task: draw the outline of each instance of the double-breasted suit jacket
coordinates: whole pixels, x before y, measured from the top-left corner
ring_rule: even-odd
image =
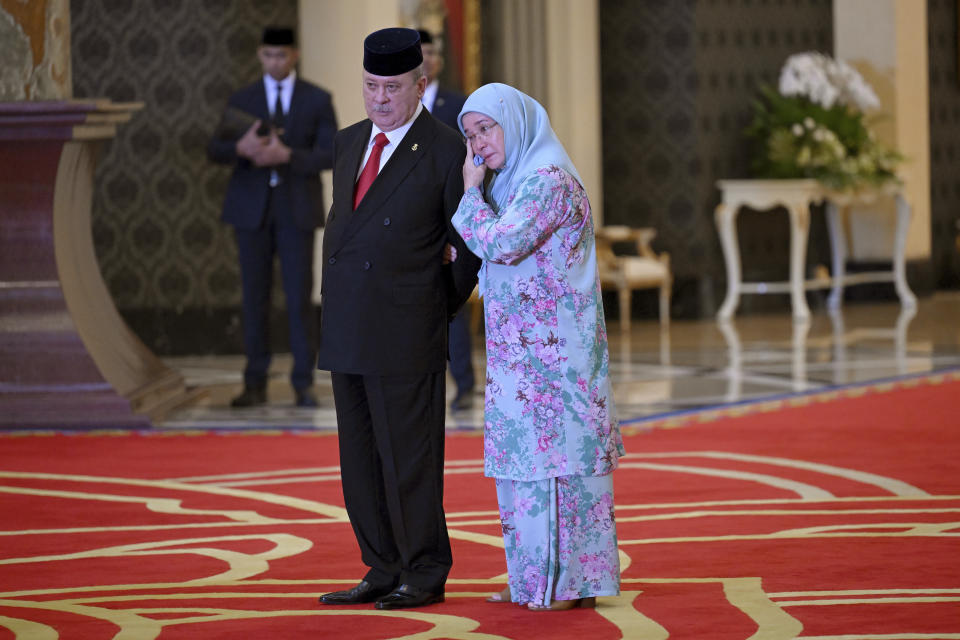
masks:
[[[352,208],[355,182],[370,136],[372,123],[366,119],[339,132],[336,137],[332,204],[323,241],[322,308],[318,368],[342,373],[384,375],[424,374],[444,371],[446,364],[448,321],[469,297],[476,281],[479,259],[469,252],[449,222],[463,194],[462,173],[465,145],[458,134],[440,123],[424,108],[382,169],[356,210]],[[442,265],[443,248],[448,241],[456,247],[459,257],[451,265]]]

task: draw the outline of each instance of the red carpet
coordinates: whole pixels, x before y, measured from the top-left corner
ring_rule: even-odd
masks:
[[[140,433],[4,434],[0,442],[0,639],[76,639],[397,638],[478,640],[544,638],[747,639],[960,639],[960,379],[941,377],[738,409],[736,416],[692,416],[627,431],[628,456],[616,476],[618,527],[624,564],[622,597],[601,599],[598,609],[543,614],[482,602],[482,596],[502,586],[504,567],[492,481],[481,476],[479,436],[448,437],[447,513],[456,557],[446,603],[412,611],[385,614],[368,607],[329,608],[316,604],[316,594],[352,584],[363,572],[341,502],[335,436],[291,433]]]

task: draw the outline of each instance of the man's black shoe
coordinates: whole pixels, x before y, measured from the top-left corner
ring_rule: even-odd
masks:
[[[296,390],[295,393],[296,398],[295,403],[297,407],[313,408],[318,406],[318,402],[314,393],[310,388],[300,390]]]
[[[323,604],[334,605],[344,605],[363,604],[375,601],[379,598],[391,593],[393,589],[392,587],[375,587],[364,580],[351,589],[324,594],[319,597],[319,602]]]
[[[402,584],[390,593],[378,599],[374,605],[376,609],[387,610],[418,607],[444,602],[444,592],[434,593],[409,584]]]
[[[473,390],[458,392],[454,399],[451,402],[450,407],[453,412],[464,411],[471,409],[473,406]]]
[[[245,386],[243,392],[231,400],[231,406],[235,408],[243,408],[266,404],[266,387],[261,387]]]

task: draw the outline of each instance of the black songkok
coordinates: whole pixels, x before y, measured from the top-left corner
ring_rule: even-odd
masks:
[[[387,28],[372,33],[365,38],[364,45],[364,53],[363,66],[368,73],[379,76],[395,76],[403,74],[417,68],[422,62],[421,40],[417,30],[405,28]]]
[[[295,46],[295,33],[293,29],[288,27],[273,26],[269,26],[264,29],[261,44],[269,46]]]
[[[421,29],[417,29],[418,33],[419,33],[421,44],[433,44],[433,39],[432,34],[428,31]]]

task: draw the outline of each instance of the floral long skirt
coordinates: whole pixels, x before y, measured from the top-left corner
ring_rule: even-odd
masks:
[[[619,594],[620,574],[614,511],[612,474],[596,477],[570,476],[527,482],[496,478],[497,493],[504,539],[511,599],[518,604],[533,603],[546,606],[553,600],[566,600]]]

